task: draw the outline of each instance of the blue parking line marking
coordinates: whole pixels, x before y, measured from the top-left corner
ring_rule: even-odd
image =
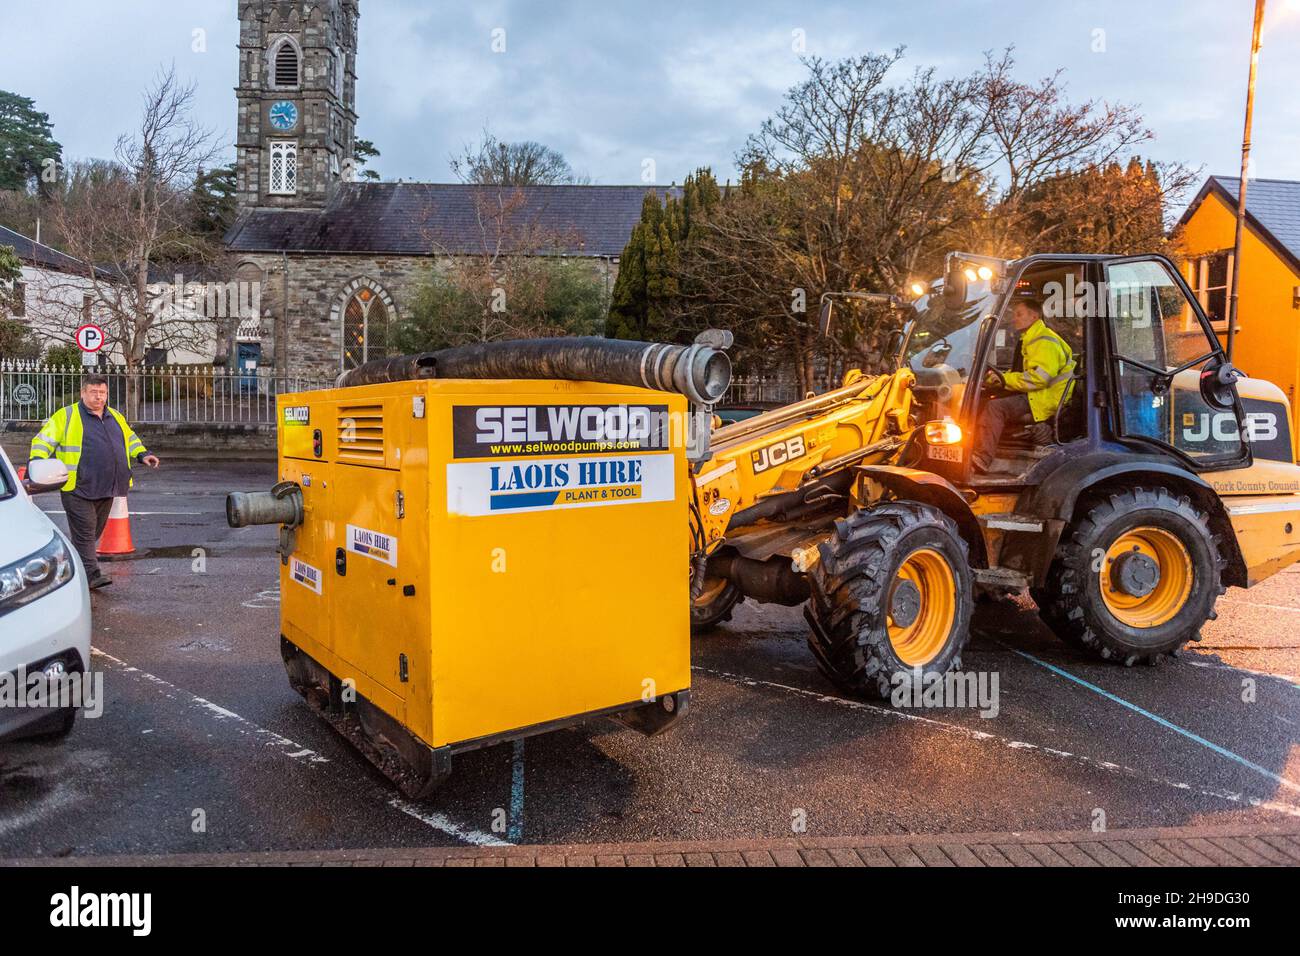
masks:
[[[1156,723],[1197,743],[1224,757],[1250,769],[1288,789],[1300,792],[1300,785],[1281,776],[1256,763],[1175,724],[1098,686],[1017,648],[1007,648],[1017,654],[1056,674],[1095,692],[1106,698],[1151,720]]]
[[[515,843],[521,842],[523,837],[524,795],[524,739],[519,739],[513,742],[511,799],[510,814],[507,837],[510,842]]]

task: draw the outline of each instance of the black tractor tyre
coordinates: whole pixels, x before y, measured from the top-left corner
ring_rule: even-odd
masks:
[[[1034,591],[1042,619],[1066,643],[1105,659],[1129,666],[1140,662],[1154,665],[1177,652],[1187,641],[1200,640],[1200,627],[1215,616],[1214,605],[1224,590],[1221,577],[1227,564],[1206,515],[1187,498],[1164,488],[1135,488],[1119,490],[1088,502],[1063,536],[1044,587]],[[1161,573],[1172,576],[1168,620],[1152,611],[1151,623],[1135,626],[1113,613],[1103,594],[1102,573],[1109,575],[1107,589],[1117,588],[1112,550],[1122,540],[1141,540],[1143,536],[1178,544],[1182,549]],[[1162,576],[1151,585],[1149,578],[1141,587],[1161,588]],[[1125,596],[1123,600],[1148,600],[1147,596],[1132,598]],[[1141,614],[1141,607],[1122,613]],[[1191,580],[1176,587],[1186,574]],[[1154,600],[1159,590],[1152,590],[1150,598]]]
[[[711,595],[707,599],[702,596],[692,600],[690,612],[690,632],[697,635],[710,632],[720,624],[731,619],[733,609],[743,600],[744,596],[740,589],[729,580],[722,583],[721,590],[716,590],[718,581],[713,580],[705,580],[703,589],[704,593]]]
[[[940,510],[922,503],[897,501],[877,505],[836,521],[831,538],[819,545],[820,560],[808,571],[811,595],[804,612],[812,631],[807,641],[820,669],[839,687],[851,693],[888,699],[898,680],[906,680],[918,666],[923,675],[943,674],[961,667],[961,654],[969,638],[975,596],[967,546],[953,521]],[[944,621],[951,612],[951,623],[935,633],[942,640],[928,660],[905,660],[890,638],[890,622],[901,628],[936,613]],[[916,602],[914,595],[900,611],[900,571],[921,558],[934,567],[937,558],[946,569],[934,580],[943,586]],[[912,619],[906,624],[896,623],[904,612]]]

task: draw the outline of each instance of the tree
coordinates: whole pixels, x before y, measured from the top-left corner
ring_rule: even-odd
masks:
[[[0,244],[0,318],[7,318],[12,313],[15,287],[16,283],[20,281],[22,276],[21,263],[16,254],[14,247]]]
[[[220,237],[196,230],[195,184],[202,169],[220,152],[212,133],[192,119],[194,86],[179,83],[172,69],[162,71],[144,94],[139,126],[118,138],[115,160],[75,164],[50,206],[51,217],[67,253],[86,264],[83,274],[52,276],[44,300],[51,306],[69,303],[64,324],[70,329],[80,320],[82,289],[89,296],[112,344],[119,348],[128,370],[141,367],[149,347],[210,349],[218,317],[160,309],[153,273],[172,274],[183,269],[191,274],[221,259]],[[128,386],[127,411],[133,415],[138,397]]]
[[[683,297],[692,293],[681,271],[680,259],[689,253],[693,225],[702,225],[721,198],[721,192],[710,169],[702,168],[686,178],[679,198],[670,194],[662,204],[656,192],[646,191],[641,217],[620,257],[618,277],[614,287],[606,333],[609,337],[656,341],[670,340],[685,336],[696,328],[683,321]]]
[[[235,165],[232,163],[209,171],[198,170],[193,187],[194,227],[196,233],[220,240],[234,222],[237,210],[236,194],[237,176]]]
[[[37,110],[33,100],[11,92],[0,90],[0,190],[28,191],[34,183],[42,192],[55,179],[62,157],[62,146],[52,138],[52,125],[47,114]]]
[[[608,303],[602,282],[585,261],[552,257],[516,257],[495,274],[473,267],[472,262],[460,262],[443,271],[433,270],[394,330],[394,343],[399,352],[410,353],[478,342],[525,338],[600,334]]]
[[[76,344],[68,342],[48,346],[43,357],[44,364],[55,367],[69,369],[83,367],[83,354]]]
[[[356,168],[367,165],[370,161],[380,157],[380,152],[373,142],[367,139],[355,139],[353,154]],[[355,172],[356,177],[362,179],[370,181],[378,181],[382,178],[376,170],[367,168]]]
[[[1023,205],[1023,237],[1016,245],[1037,250],[1057,249],[1083,253],[1132,254],[1167,251],[1166,214],[1170,203],[1187,191],[1199,174],[1178,164],[1159,164],[1132,156],[1126,166],[1113,162],[1050,178],[1027,191]]]
[[[26,324],[11,318],[13,307],[13,291],[16,283],[22,279],[21,264],[12,246],[0,246],[0,358],[35,358],[39,356],[39,347]]]
[[[475,145],[466,145],[461,154],[452,156],[450,161],[452,170],[463,182],[484,185],[516,186],[547,185],[588,182],[587,177],[577,175],[563,155],[547,146],[534,141],[504,142],[485,129],[481,142]]]
[[[26,324],[10,318],[0,318],[0,359],[35,359],[40,357],[40,347]]]
[[[738,158],[742,181],[708,215],[679,268],[686,308],[696,319],[731,326],[740,344],[792,360],[801,389],[823,382],[835,364],[816,330],[817,297],[824,291],[901,291],[911,279],[936,275],[949,248],[1013,256],[1033,250],[1080,219],[1078,208],[1060,209],[1061,187],[1107,167],[1152,136],[1132,106],[1067,101],[1059,73],[1032,84],[1015,80],[1010,50],[968,75],[944,79],[925,69],[894,80],[902,50],[834,61],[806,58],[807,78],[789,90],[783,103],[749,140]],[[866,309],[829,347],[837,360],[881,332],[886,314]],[[1173,181],[1161,175],[1163,190]]]
[[[792,360],[802,390],[813,387],[821,348],[816,327],[817,298],[822,291],[897,290],[956,226],[981,214],[979,178],[967,171],[979,158],[982,109],[975,79],[936,80],[933,71],[918,71],[898,85],[887,81],[902,51],[836,61],[807,59],[808,78],[788,91],[785,103],[751,137],[739,158],[742,171],[740,186],[717,205],[683,265],[695,290],[686,303],[700,319],[730,326],[741,344]]]
[[[545,336],[599,334],[609,306],[604,283],[588,260],[568,258],[566,253],[577,245],[577,236],[542,226],[541,204],[530,202],[523,189],[485,186],[472,190],[477,231],[476,248],[451,250],[430,243],[439,260],[395,330],[395,343],[403,352],[476,342]]]

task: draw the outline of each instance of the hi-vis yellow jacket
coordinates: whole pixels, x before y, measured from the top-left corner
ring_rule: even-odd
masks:
[[[77,471],[82,452],[83,426],[79,402],[59,409],[52,415],[32,441],[29,459],[55,457],[66,465],[70,478],[61,490],[69,493],[76,487]],[[127,464],[130,471],[134,458],[147,452],[144,444],[119,412],[109,406],[105,410],[116,420],[124,436]],[[131,478],[129,486],[134,485]]]
[[[1023,361],[1024,372],[1008,372],[1003,375],[1004,385],[1007,390],[1026,393],[1035,422],[1045,421],[1053,417],[1067,389],[1073,390],[1072,378],[1075,367],[1072,351],[1067,343],[1040,318],[1029,327],[1022,336],[1020,345]]]

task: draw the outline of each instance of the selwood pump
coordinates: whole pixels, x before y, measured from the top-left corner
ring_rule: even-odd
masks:
[[[453,754],[595,717],[612,716],[649,735],[663,731],[687,712],[690,686],[687,543],[692,461],[708,453],[709,414],[730,382],[730,364],[722,349],[706,342],[686,347],[571,338],[475,346],[364,365],[345,374],[334,389],[279,396],[279,482],[270,493],[230,494],[227,508],[230,525],[280,524],[281,652],[293,687],[411,797],[427,794],[448,774]]]

